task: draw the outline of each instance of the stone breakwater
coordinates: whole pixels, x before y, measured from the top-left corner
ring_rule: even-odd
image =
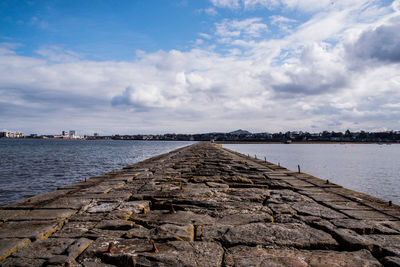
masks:
[[[400,208],[377,198],[349,190],[304,173],[293,172],[268,162],[248,157],[209,143],[198,143],[103,175],[62,187],[55,191],[0,207],[0,265],[5,266],[383,266],[400,266]]]

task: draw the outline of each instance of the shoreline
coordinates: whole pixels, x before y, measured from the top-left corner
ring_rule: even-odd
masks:
[[[295,141],[288,143],[280,141],[216,141],[213,143],[220,144],[289,144],[338,144],[342,145],[353,144],[370,144],[385,145],[400,144],[400,142],[364,142],[358,141],[354,142],[350,141]],[[69,141],[73,140],[88,141],[149,141],[154,142],[152,141],[179,142],[213,142],[211,141],[206,141],[184,140],[166,140],[144,139],[146,140],[138,139],[123,139],[101,138],[96,139],[90,138],[28,138],[0,138],[0,140],[65,140]]]

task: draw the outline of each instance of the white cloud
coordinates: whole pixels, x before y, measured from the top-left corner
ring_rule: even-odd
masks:
[[[232,8],[230,9],[238,8],[240,7],[240,3],[239,0],[211,0],[211,2],[214,6],[222,8]]]
[[[261,7],[271,9],[276,7],[279,6],[279,1],[277,0],[243,0],[243,5],[245,9],[253,9],[259,7]]]
[[[204,8],[204,12],[209,15],[212,16],[214,16],[218,14],[218,13],[215,8],[210,7],[205,9]]]
[[[288,31],[292,28],[292,24],[296,23],[296,20],[292,19],[282,16],[279,15],[269,16],[272,25],[275,25],[279,27],[281,31]]]
[[[203,38],[207,39],[211,39],[213,37],[211,35],[204,33],[199,33],[198,35]]]
[[[346,0],[210,0],[213,5],[220,8],[224,8],[235,9],[242,8],[246,10],[250,9],[263,8],[274,10],[274,9],[297,10],[304,12],[312,12],[332,10],[341,10],[353,7],[358,7],[376,2],[379,3],[378,0],[354,0],[350,1]],[[396,0],[393,5],[393,9],[397,7]]]
[[[250,18],[243,20],[231,20],[225,19],[220,23],[216,23],[216,35],[221,37],[236,38],[242,37],[243,38],[250,37],[254,38],[255,37],[260,37],[268,31],[268,26],[262,22],[262,18]]]

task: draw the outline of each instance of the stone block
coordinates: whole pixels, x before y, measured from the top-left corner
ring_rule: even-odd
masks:
[[[12,238],[7,238],[3,239],[0,239],[0,260],[2,260],[6,258],[19,249],[29,244],[30,242],[30,240],[26,238],[22,239]]]
[[[7,222],[0,225],[0,238],[28,238],[32,240],[46,238],[59,229],[64,225],[64,221],[19,221],[15,222]]]
[[[49,259],[56,255],[60,255],[64,254],[66,250],[76,239],[62,238],[47,238],[49,239],[38,240],[19,250],[12,256],[18,257],[34,259]]]
[[[69,258],[75,259],[90,245],[93,241],[86,238],[80,238],[77,240],[75,240],[75,242],[67,248],[66,254],[67,254]]]
[[[87,212],[90,213],[94,213],[109,212],[117,208],[120,204],[121,203],[112,202],[108,202],[110,203],[104,203],[98,204],[87,209]]]
[[[330,249],[335,247],[339,244],[332,238],[332,236],[322,231],[310,227],[304,224],[294,223],[281,224],[271,223],[253,223],[249,224],[236,226],[203,226],[198,228],[199,236],[203,241],[218,241],[231,246],[234,245],[243,244],[251,246],[260,245],[270,246],[271,245],[275,245],[300,248],[323,248]]]
[[[9,220],[16,221],[22,221],[43,220],[59,220],[67,218],[71,216],[77,212],[76,210],[70,209],[36,209],[12,218],[12,219]]]
[[[225,254],[224,263],[226,267],[235,266],[239,267],[242,266],[278,266],[315,267],[324,266],[328,267],[335,266],[347,267],[360,266],[378,267],[382,265],[373,257],[369,251],[364,250],[349,252],[314,250],[309,251],[303,250],[278,249],[264,249],[252,247],[238,246],[237,247],[229,248]]]
[[[42,266],[45,264],[46,260],[44,259],[38,259],[22,258],[18,258],[8,257],[8,258],[1,262],[0,263],[1,266],[4,267],[27,267],[38,266]]]
[[[295,210],[296,210],[299,215],[315,216],[318,217],[325,219],[336,219],[347,218],[347,216],[334,210],[330,209],[315,202],[297,202],[290,206]]]
[[[118,208],[118,210],[129,212],[130,214],[134,213],[135,214],[146,213],[150,211],[150,201],[129,201],[121,204]]]
[[[207,215],[199,214],[194,213],[189,211],[177,211],[174,213],[170,212],[172,211],[155,210],[144,215],[136,214],[132,215],[131,219],[135,222],[142,224],[153,225],[164,224],[169,223],[167,224],[186,225],[191,224],[200,225],[215,224],[215,219]]]
[[[28,210],[0,210],[0,222],[4,222],[9,220],[18,216],[24,215],[24,214],[28,213]]]

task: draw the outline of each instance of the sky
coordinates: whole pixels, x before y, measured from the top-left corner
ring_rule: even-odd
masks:
[[[1,0],[0,5],[0,130],[21,131],[27,134],[59,134],[63,130],[76,130],[78,134],[140,134],[227,132],[243,128],[252,132],[307,131],[312,132],[327,131],[364,130],[369,131],[400,130],[400,0],[149,0],[112,1],[108,0],[79,1],[75,0],[57,0],[49,1]]]

